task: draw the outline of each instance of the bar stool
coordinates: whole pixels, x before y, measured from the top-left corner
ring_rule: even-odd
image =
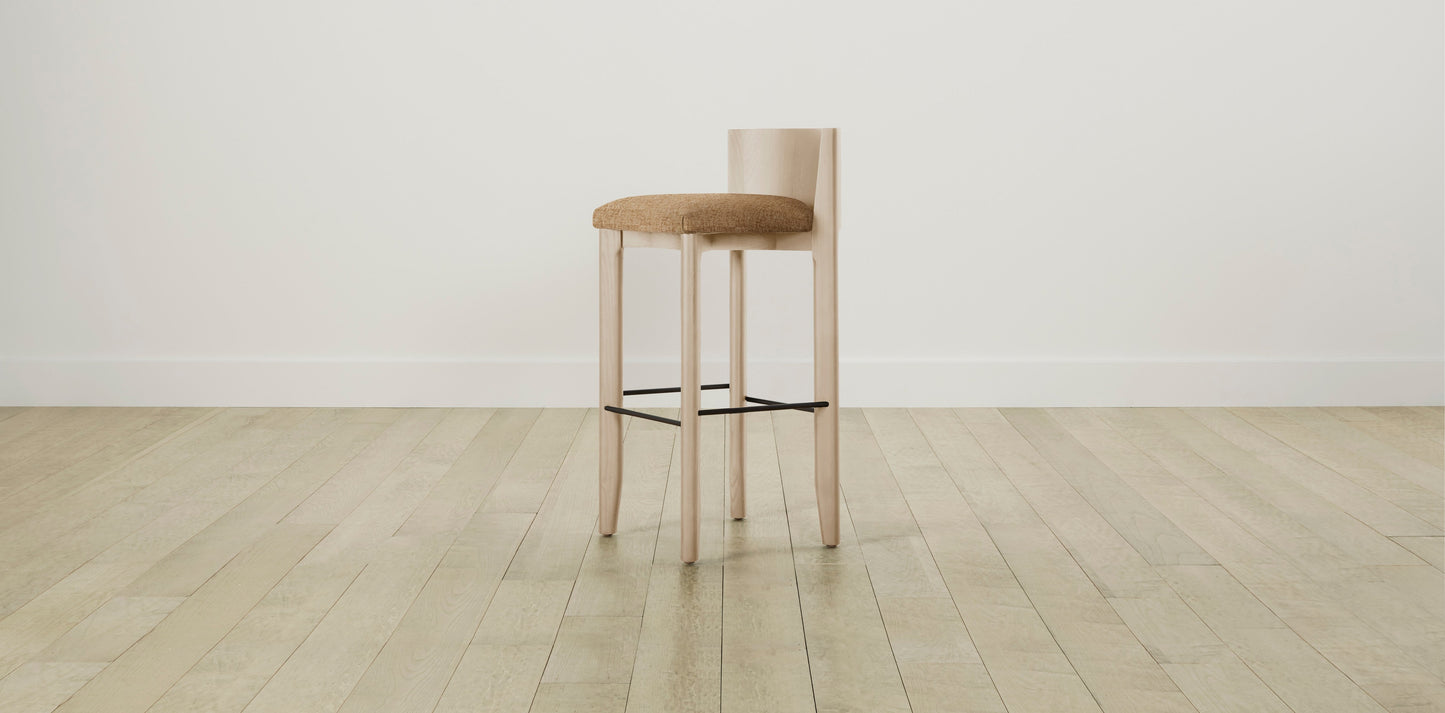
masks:
[[[729,131],[728,193],[651,195],[625,198],[605,204],[594,211],[593,224],[600,232],[600,385],[599,533],[607,537],[616,532],[622,481],[622,415],[629,415],[681,427],[681,560],[687,564],[697,561],[699,522],[699,421],[701,416],[728,415],[729,514],[736,520],[745,517],[744,415],[752,412],[794,409],[814,412],[816,496],[823,544],[833,548],[839,541],[837,306],[836,263],[836,129],[757,129]],[[745,390],[744,309],[744,252],[748,250],[799,250],[812,252],[814,293],[814,402],[785,403],[749,396]],[[661,248],[681,251],[682,348],[681,387],[622,389],[622,252],[624,248]],[[698,273],[702,251],[730,250],[730,376],[727,384],[700,384]],[[665,418],[622,407],[624,395],[681,392],[681,419]],[[701,390],[728,389],[729,408],[700,409]]]

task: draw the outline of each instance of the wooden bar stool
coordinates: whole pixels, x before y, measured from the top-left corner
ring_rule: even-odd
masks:
[[[616,531],[622,481],[622,415],[630,415],[681,427],[681,560],[690,564],[698,559],[699,505],[699,417],[728,415],[729,514],[737,520],[745,516],[744,447],[743,416],[749,412],[796,409],[815,413],[815,482],[822,540],[830,548],[839,542],[837,302],[836,267],[836,129],[759,129],[729,131],[728,193],[651,195],[625,198],[603,205],[594,212],[593,225],[600,230],[600,391],[599,532],[606,537]],[[812,252],[814,293],[814,402],[784,403],[747,395],[745,388],[744,321],[744,254],[745,250],[799,250]],[[677,250],[681,253],[682,348],[681,387],[622,389],[622,248],[659,248]],[[709,250],[730,250],[730,381],[725,384],[700,384],[698,281],[700,254]],[[681,393],[680,421],[621,407],[626,394]],[[729,408],[700,409],[701,390],[729,389]]]

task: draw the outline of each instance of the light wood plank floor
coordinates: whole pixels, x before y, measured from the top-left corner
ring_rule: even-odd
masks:
[[[0,712],[661,711],[1107,711],[1445,711],[1445,445],[1441,408],[844,410],[842,424],[843,537],[836,550],[820,547],[812,485],[811,417],[791,411],[748,416],[748,520],[725,519],[723,420],[705,420],[702,559],[692,567],[678,563],[678,453],[675,428],[638,419],[627,422],[624,496],[617,536],[595,536],[597,413],[582,409],[0,409]]]

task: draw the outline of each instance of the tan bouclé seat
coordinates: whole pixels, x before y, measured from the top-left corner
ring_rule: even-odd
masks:
[[[672,234],[762,233],[808,232],[813,228],[814,208],[800,200],[783,196],[736,193],[704,193],[700,194],[668,194],[635,196],[612,201],[596,209],[593,216],[593,227],[601,229]]]

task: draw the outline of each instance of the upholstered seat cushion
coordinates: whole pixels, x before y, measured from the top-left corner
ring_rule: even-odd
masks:
[[[727,193],[671,194],[634,196],[613,201],[596,209],[593,216],[593,226],[600,229],[677,234],[690,233],[767,233],[806,232],[812,229],[813,211],[807,204],[793,198],[770,195]]]

